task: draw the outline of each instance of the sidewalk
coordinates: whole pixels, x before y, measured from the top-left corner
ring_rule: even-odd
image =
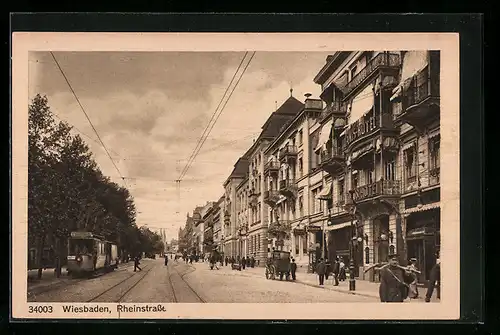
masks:
[[[59,278],[56,277],[54,268],[49,268],[42,271],[42,276],[41,280],[37,279],[38,269],[31,270],[27,271],[27,289],[28,295],[39,294],[44,292],[62,287],[66,285],[80,281],[85,279],[74,279],[68,275],[65,267],[63,267]],[[133,267],[134,261],[130,261],[127,263],[121,263],[118,265],[118,269],[121,269],[129,267]],[[145,261],[148,262],[148,259],[142,259],[141,263]]]
[[[356,279],[356,291],[349,291],[349,282],[348,280],[340,282],[338,286],[333,286],[333,280],[331,276],[326,280],[324,286],[320,286],[317,274],[307,273],[307,268],[304,267],[296,273],[297,280],[294,282],[309,286],[331,290],[347,294],[357,295],[369,297],[379,300],[379,283]],[[253,277],[265,278],[265,267],[246,268],[240,272],[236,270],[231,270],[230,265],[222,267],[218,266],[221,269],[238,272],[242,275],[250,275]],[[407,299],[408,302],[424,302],[425,294],[427,289],[424,287],[419,287],[419,298],[415,299]],[[436,295],[436,290],[434,292],[430,302],[440,302]],[[204,265],[209,266],[205,263],[200,263]]]

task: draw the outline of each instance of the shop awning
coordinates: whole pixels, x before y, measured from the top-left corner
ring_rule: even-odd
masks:
[[[426,204],[419,208],[418,206],[407,209],[403,211],[402,210],[402,214],[411,214],[413,213],[426,211],[438,208],[440,208],[440,202],[434,202],[436,203]]]
[[[287,198],[286,197],[281,195],[279,199],[276,201],[276,205],[278,205],[285,201],[286,201]]]
[[[328,122],[323,125],[320,132],[319,139],[318,143],[314,151],[317,152],[321,149],[324,148],[330,139],[330,137],[332,129],[333,122],[334,121],[330,120]]]
[[[333,225],[329,225],[328,228],[329,232],[331,230],[336,230],[344,228],[349,227],[351,226],[351,222],[346,222],[342,223]]]
[[[317,196],[316,194],[316,199],[321,200],[329,200],[331,199],[332,191],[332,182],[328,183],[327,184]]]

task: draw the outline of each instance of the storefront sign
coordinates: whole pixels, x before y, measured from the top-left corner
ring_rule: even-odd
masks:
[[[294,235],[303,235],[305,234],[305,230],[303,229],[294,229],[293,232]]]
[[[322,228],[319,226],[308,226],[307,229],[308,232],[318,232],[322,231]]]

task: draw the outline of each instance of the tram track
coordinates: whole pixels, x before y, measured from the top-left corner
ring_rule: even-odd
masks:
[[[189,266],[189,268],[193,270],[182,274],[177,270],[177,267],[173,266],[174,271],[179,275],[179,277],[186,286],[196,297],[200,302],[205,303],[206,303],[205,299],[204,299],[198,294],[196,290],[194,290],[190,284],[183,277],[197,270],[194,266]],[[170,285],[171,286],[174,300],[174,302],[178,303],[177,297],[175,293],[175,289],[171,278],[171,274],[169,274],[168,278]]]
[[[114,299],[112,302],[118,303],[119,302],[134,288],[141,282],[154,267],[153,265],[147,265],[149,266],[144,266],[143,271],[147,269],[142,275],[139,275],[140,277],[136,282],[123,293],[120,295],[118,299]],[[88,300],[86,302],[91,303],[89,302],[94,302],[101,297],[115,289],[128,281],[134,277],[136,277],[137,273],[135,273],[129,276],[128,276],[122,280]]]

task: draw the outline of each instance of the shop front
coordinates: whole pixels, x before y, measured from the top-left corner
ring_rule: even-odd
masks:
[[[429,279],[431,270],[436,263],[437,255],[440,248],[440,207],[420,211],[411,213],[406,217],[406,240],[407,258],[417,258],[417,267],[421,272],[418,279],[420,283],[426,283]]]

